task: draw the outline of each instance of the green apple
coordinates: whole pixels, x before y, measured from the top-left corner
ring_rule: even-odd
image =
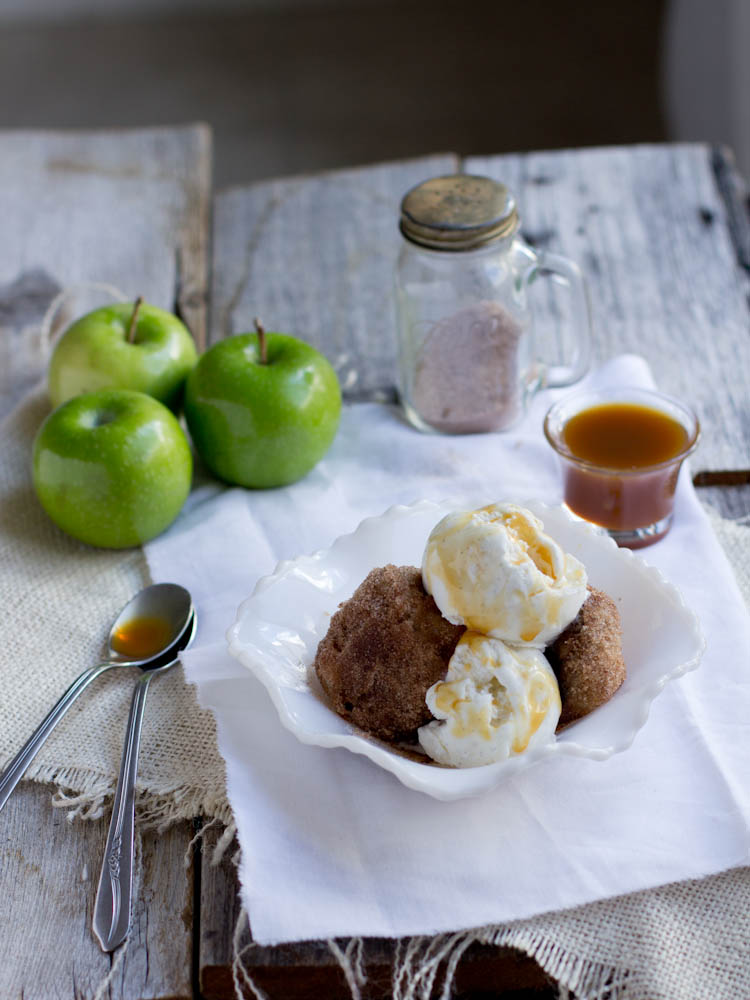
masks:
[[[139,545],[159,534],[175,519],[189,493],[192,473],[192,456],[187,438],[175,416],[163,404],[143,393],[116,388],[79,395],[51,412],[38,430],[33,446],[33,483],[41,504],[53,521],[65,532],[90,545],[118,549]]]
[[[230,483],[257,488],[280,486],[291,483],[306,475],[328,450],[337,432],[341,410],[341,394],[337,376],[326,358],[310,345],[294,337],[278,333],[266,333],[256,321],[257,333],[243,333],[220,341],[203,354],[187,379],[184,402],[185,417],[198,454],[215,475]]]
[[[179,407],[185,378],[198,359],[192,336],[182,322],[172,314],[138,299],[135,303],[119,303],[96,309],[77,320],[67,329],[55,345],[48,369],[48,392],[54,407],[79,394],[106,388],[121,388],[145,392],[174,409]]]

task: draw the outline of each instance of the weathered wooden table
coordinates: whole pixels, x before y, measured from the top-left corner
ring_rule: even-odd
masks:
[[[212,194],[211,138],[205,126],[128,133],[0,133],[0,407],[6,412],[41,374],[44,356],[32,348],[44,312],[59,289],[85,281],[109,282],[182,314],[201,345],[250,327],[254,316],[313,341],[335,362],[349,400],[394,398],[395,342],[390,276],[398,246],[396,223],[399,198],[410,186],[431,175],[462,169],[502,178],[518,196],[526,240],[576,258],[590,282],[596,337],[596,360],[629,350],[646,356],[661,387],[695,402],[705,434],[692,466],[703,496],[727,515],[750,514],[750,230],[747,199],[728,152],[699,146],[600,149],[476,158],[441,155],[318,176],[274,181]],[[90,932],[96,878],[109,818],[71,824],[50,803],[50,788],[23,782],[0,816],[0,998],[92,998],[111,966]],[[129,949],[106,995],[115,998],[232,997],[232,937],[238,909],[236,872],[230,860],[211,868],[206,857],[222,831],[207,830],[204,843],[190,846],[200,822],[146,837],[145,862]],[[347,996],[343,975],[324,942],[253,950],[246,959],[254,977],[273,999]],[[536,963],[511,950],[474,948],[464,956],[457,976],[457,992],[507,996],[524,988],[539,996],[557,995]],[[368,997],[388,996],[392,941],[367,941]],[[540,302],[540,318],[555,337],[559,303]]]

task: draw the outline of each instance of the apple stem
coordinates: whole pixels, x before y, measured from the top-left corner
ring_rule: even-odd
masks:
[[[267,349],[266,332],[264,326],[257,317],[254,320],[254,324],[257,332],[260,358],[259,359],[261,364],[267,364]]]
[[[143,296],[138,296],[135,302],[127,334],[127,342],[133,344],[135,339],[135,333],[137,322],[137,318],[139,310],[143,302]]]

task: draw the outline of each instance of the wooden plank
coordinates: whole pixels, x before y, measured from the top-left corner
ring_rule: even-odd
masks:
[[[109,971],[109,958],[101,953],[89,929],[98,872],[93,869],[95,857],[102,857],[106,834],[102,823],[68,824],[62,812],[51,807],[51,789],[22,781],[0,815],[0,891],[2,895],[3,930],[0,969],[0,995],[9,998],[23,997],[32,1000],[63,996],[62,983],[72,984],[72,996],[92,996]]]
[[[742,256],[747,230],[747,210],[740,200],[742,185],[730,162],[704,145],[677,145],[530,153],[522,156],[469,157],[463,169],[504,180],[519,200],[523,233],[536,247],[566,254],[580,264],[590,285],[595,331],[594,355],[598,361],[627,350],[646,357],[660,388],[691,401],[699,412],[704,436],[692,464],[695,471],[750,469],[750,298],[750,278]],[[538,324],[553,338],[559,338],[559,296],[537,296]],[[721,185],[717,179],[718,163],[721,169]]]
[[[49,1000],[54,997],[91,999],[109,974],[113,958],[103,953],[90,930],[97,882],[107,834],[108,816],[96,821],[67,822],[63,810],[52,808],[52,788],[22,781],[3,810],[0,822],[0,890],[4,917],[0,956],[0,996],[9,999],[23,996],[24,1000]],[[185,870],[183,862],[192,827],[184,823],[163,835],[144,834],[140,878],[134,903],[132,928],[125,952],[118,965],[108,996],[121,1000],[159,1000],[191,997],[193,883],[192,870]]]
[[[47,358],[40,334],[41,320],[59,290],[93,282],[114,285],[130,296],[139,292],[155,304],[182,312],[200,344],[205,337],[208,216],[210,201],[210,132],[203,126],[90,133],[0,132],[0,209],[5,237],[0,246],[0,412],[8,410],[44,372]],[[0,951],[0,996],[42,1000],[52,997],[92,998],[110,970],[110,957],[103,955],[91,931],[91,919],[109,815],[97,821],[66,823],[64,811],[51,809],[49,789],[22,782],[0,815],[0,912],[5,916]],[[142,882],[135,902],[131,938],[106,995],[112,1000],[192,997],[194,874],[183,862],[193,831],[183,822],[160,835],[144,835]],[[72,294],[58,318],[58,326],[103,300],[88,289]],[[7,675],[13,664],[1,664],[0,674]]]
[[[712,150],[711,164],[718,188],[724,202],[730,236],[736,251],[738,264],[750,273],[750,203],[747,186],[737,168],[733,152],[724,146]]]
[[[434,174],[454,172],[459,161],[451,154],[404,162],[261,183],[220,193],[215,200],[210,340],[253,329],[253,317],[260,316],[267,328],[297,335],[319,348],[335,366],[348,398],[393,398],[396,348],[393,303],[393,274],[400,243],[398,224],[400,199],[409,188]]]
[[[698,486],[697,493],[699,499],[723,517],[734,520],[747,519],[750,515],[750,483],[746,482],[727,486],[718,486],[714,485]]]
[[[567,254],[580,264],[590,284],[595,332],[595,361],[629,350],[645,355],[663,389],[693,400],[702,418],[705,434],[693,465],[700,470],[750,468],[746,441],[750,435],[750,283],[743,256],[747,229],[740,182],[730,162],[704,145],[615,148],[466,158],[462,169],[503,179],[519,197],[523,235],[537,247]],[[396,224],[400,196],[422,178],[454,169],[455,159],[448,157],[253,185],[220,194],[216,201],[211,339],[252,328],[253,315],[260,314],[268,326],[294,332],[317,345],[335,363],[348,398],[393,398],[396,362],[392,272],[399,245]],[[546,287],[534,297],[541,343],[556,354],[564,342],[565,298]],[[693,361],[706,371],[702,379],[693,378]]]
[[[181,128],[91,132],[0,132],[0,217],[3,221],[3,239],[0,243],[0,415],[39,378],[47,358],[40,332],[42,319],[55,294],[65,289],[75,290],[57,316],[57,329],[107,297],[79,286],[96,282],[117,287],[128,297],[140,294],[156,305],[181,311],[200,346],[204,343],[206,314],[206,268],[210,195],[210,133],[204,125]]]
[[[143,834],[140,883],[134,905],[132,923],[126,951],[112,987],[112,995],[123,1000],[189,1000],[193,997],[192,970],[194,939],[194,917],[195,911],[193,862],[185,863],[185,859],[191,857],[189,846],[193,833],[192,824],[181,822],[160,835],[153,830]]]

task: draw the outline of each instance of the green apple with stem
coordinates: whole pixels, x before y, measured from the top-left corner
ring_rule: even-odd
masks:
[[[121,388],[145,392],[174,409],[179,408],[185,378],[198,358],[193,339],[185,326],[175,315],[145,302],[140,297],[133,303],[117,303],[97,309],[81,317],[66,329],[54,347],[48,370],[48,392],[54,407],[79,394],[106,388]]]
[[[232,484],[255,488],[283,486],[304,477],[327,452],[337,432],[341,410],[341,394],[338,379],[328,360],[309,344],[283,333],[267,332],[257,319],[255,333],[237,334],[215,344],[202,355],[187,379],[184,402],[185,418],[197,452],[214,475]]]
[[[34,440],[32,472],[35,490],[44,510],[61,529],[73,537],[94,546],[117,549],[140,545],[162,532],[177,517],[191,488],[192,456],[187,438],[173,412],[149,395],[129,390],[108,389],[76,396],[50,413],[39,429]]]

